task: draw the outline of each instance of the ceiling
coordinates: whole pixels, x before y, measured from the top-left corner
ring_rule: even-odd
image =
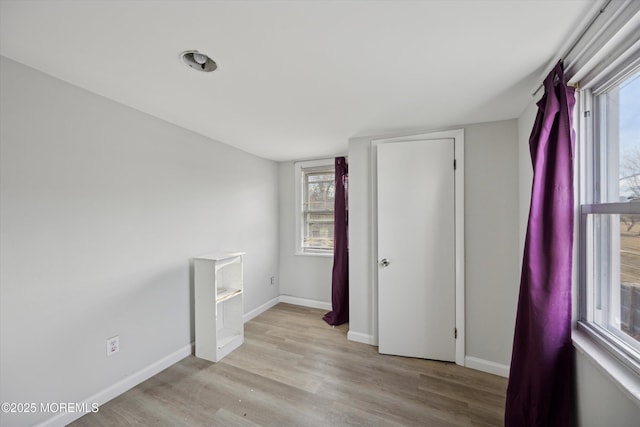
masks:
[[[0,54],[80,87],[211,138],[265,158],[278,161],[314,158],[346,153],[349,137],[413,130],[421,130],[518,117],[528,103],[545,70],[593,11],[594,0],[340,1],[57,1],[0,0]],[[181,63],[178,54],[191,48],[210,55],[220,66],[214,73],[199,73]]]

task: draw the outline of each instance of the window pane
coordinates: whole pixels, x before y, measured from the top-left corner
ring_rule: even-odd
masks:
[[[640,214],[621,215],[617,214],[593,214],[590,223],[590,232],[593,244],[593,252],[589,258],[589,266],[594,282],[594,296],[593,300],[594,312],[593,321],[600,326],[618,337],[636,349],[640,350]]]
[[[307,213],[305,216],[306,229],[304,239],[304,246],[307,247],[317,249],[332,249],[334,242],[334,217],[333,213],[325,213],[321,214],[317,213]]]
[[[602,147],[602,155],[607,158],[601,165],[604,169],[600,175],[607,178],[608,184],[601,182],[603,196],[602,201],[607,202],[631,201],[640,199],[640,119],[640,71],[636,71],[619,85],[613,88],[601,96],[601,104],[604,111],[604,122],[601,126],[605,143]]]
[[[310,171],[304,171],[304,202],[302,207],[303,211],[303,248],[314,250],[329,250],[333,249],[334,243],[334,217],[333,213],[335,201],[335,174],[333,170],[312,170]]]
[[[621,293],[621,330],[628,335],[636,340],[640,340],[640,215],[634,214],[621,215],[620,232],[620,271]]]
[[[308,177],[309,182],[328,181],[333,181],[334,179],[334,174],[329,172],[321,172],[319,173],[309,173],[308,175],[309,179]]]
[[[334,173],[324,171],[322,172],[310,172],[306,173],[306,205],[304,210],[313,211],[326,211],[334,209],[335,185],[334,178]]]

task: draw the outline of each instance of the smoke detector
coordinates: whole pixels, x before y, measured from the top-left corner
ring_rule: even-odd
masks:
[[[217,69],[217,63],[208,56],[196,50],[189,50],[182,53],[181,56],[183,63],[196,70],[204,72],[211,72]]]

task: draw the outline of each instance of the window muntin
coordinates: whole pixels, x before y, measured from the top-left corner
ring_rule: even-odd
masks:
[[[598,335],[598,339],[624,356],[625,361],[640,372],[640,184],[640,105],[640,66],[633,71],[608,82],[592,95],[586,90],[583,96],[592,97],[590,104],[594,106],[592,138],[583,138],[583,147],[588,150],[582,180],[584,187],[590,190],[584,194],[581,208],[582,282],[583,304],[581,311],[581,320],[590,332]],[[584,111],[586,117],[592,112]]]

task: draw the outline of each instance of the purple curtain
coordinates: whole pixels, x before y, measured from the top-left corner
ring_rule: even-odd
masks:
[[[545,94],[537,104],[539,109],[530,138],[530,149],[534,173],[529,217],[524,252],[510,372],[506,401],[505,426],[511,427],[542,426],[569,426],[572,403],[573,353],[571,339],[571,286],[574,207],[573,198],[573,178],[574,134],[572,124],[572,115],[575,102],[574,89],[566,85],[562,63],[560,61],[544,80]]]
[[[338,325],[348,322],[349,318],[348,252],[348,191],[348,166],[345,157],[337,157],[335,160],[335,199],[334,222],[334,259],[332,275],[332,311],[328,312],[323,318],[329,325]]]

